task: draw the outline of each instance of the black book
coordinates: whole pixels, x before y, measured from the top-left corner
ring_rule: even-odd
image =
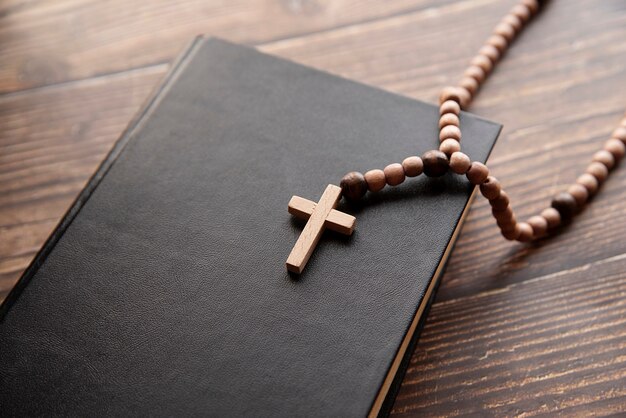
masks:
[[[132,122],[0,309],[0,402],[2,415],[325,416],[357,416],[384,414],[389,410],[446,260],[467,210],[473,189],[464,177],[450,174],[438,179],[419,177],[367,197],[358,204],[341,204],[339,209],[357,217],[356,230],[350,238],[326,230],[302,276],[289,275],[284,264],[304,225],[286,211],[292,194],[317,201],[328,184],[336,184],[347,171],[363,172],[437,147],[438,108],[219,40],[198,38],[180,58],[144,110]],[[461,116],[464,150],[475,160],[485,161],[501,127],[463,112]]]

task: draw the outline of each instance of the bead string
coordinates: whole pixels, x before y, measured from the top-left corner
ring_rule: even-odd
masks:
[[[490,203],[493,215],[505,239],[527,242],[540,238],[553,231],[559,226],[568,223],[583,207],[607,178],[610,172],[626,153],[626,114],[600,151],[596,152],[586,170],[566,191],[559,194],[552,200],[551,207],[545,209],[538,215],[530,217],[526,222],[518,222],[506,193],[497,179],[491,175],[486,165],[472,160],[461,151],[461,134],[459,116],[460,110],[467,108],[483,83],[515,38],[533,16],[537,14],[545,1],[537,0],[520,0],[500,22],[464,72],[457,86],[445,87],[440,94],[439,149],[428,151],[420,157],[411,156],[398,163],[390,164],[382,170],[374,169],[365,173],[351,172],[345,175],[340,182],[343,196],[350,200],[361,199],[367,191],[378,192],[387,185],[396,186],[404,182],[406,177],[415,177],[423,173],[430,177],[440,177],[450,171],[467,177],[471,184],[479,187],[481,193]]]

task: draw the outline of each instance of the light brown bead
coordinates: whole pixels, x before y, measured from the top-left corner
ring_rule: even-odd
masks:
[[[466,109],[468,107],[472,100],[473,95],[472,94],[469,90],[463,87],[458,87],[458,92],[460,99],[460,105],[462,109]]]
[[[471,65],[464,71],[463,75],[465,78],[465,76],[474,78],[478,83],[479,85],[483,83],[486,77],[486,73],[479,67],[475,65]]]
[[[458,92],[458,88],[453,86],[449,86],[443,88],[440,94],[439,101],[440,104],[444,104],[443,103],[450,100],[458,103],[462,102]]]
[[[402,165],[398,163],[392,163],[385,167],[383,171],[385,175],[386,181],[390,186],[396,186],[402,183],[405,179],[405,175],[404,170]]]
[[[487,39],[487,44],[492,46],[499,50],[501,57],[507,49],[508,47],[508,41],[503,36],[499,35],[493,35]]]
[[[615,138],[620,140],[625,143],[626,143],[626,119],[622,120],[623,125],[614,130],[612,134],[612,138]]]
[[[475,65],[481,68],[485,73],[485,74],[489,74],[492,70],[493,68],[493,64],[489,58],[483,55],[478,55],[473,58],[470,62],[471,65]]]
[[[458,102],[452,100],[448,100],[446,101],[440,105],[440,115],[442,115],[448,113],[452,113],[456,115],[460,115],[460,106]]]
[[[516,240],[519,236],[521,232],[521,231],[516,224],[513,228],[505,230],[501,230],[501,232],[504,238],[511,241]]]
[[[593,162],[589,164],[586,170],[586,173],[590,174],[596,178],[599,183],[603,183],[607,178],[609,173],[607,167],[603,164],[599,162]]]
[[[456,114],[452,113],[446,113],[442,115],[441,116],[439,122],[439,128],[441,129],[446,126],[448,125],[459,126],[460,122],[459,118]]]
[[[454,140],[460,141],[461,137],[461,131],[459,127],[457,126],[449,125],[444,127],[440,130],[439,137],[441,142],[449,138],[456,139]]]
[[[486,180],[489,175],[489,170],[484,164],[475,161],[471,163],[470,167],[467,172],[466,175],[468,179],[472,184],[477,185],[482,183]]]
[[[510,201],[508,195],[505,191],[501,190],[500,195],[495,199],[489,201],[492,207],[493,212],[494,211],[498,211],[505,210],[508,206],[509,208]]]
[[[517,238],[518,241],[523,242],[528,242],[532,241],[534,233],[532,226],[527,223],[523,222],[519,222],[516,228],[518,228],[520,232]]]
[[[574,184],[569,187],[567,191],[575,200],[578,208],[582,208],[587,202],[589,197],[589,193],[587,189],[583,185],[579,184]]]
[[[604,145],[604,149],[612,154],[616,162],[622,159],[626,153],[626,145],[620,140],[616,138],[612,138],[607,140]]]
[[[464,88],[469,91],[472,96],[476,93],[479,87],[479,86],[478,82],[473,78],[468,76],[464,76],[461,80],[460,79],[459,86]]]
[[[521,0],[521,4],[522,4],[527,7],[531,14],[532,15],[536,14],[539,11],[540,5],[538,0]]]
[[[364,196],[367,191],[368,187],[364,177],[360,172],[353,171],[346,174],[342,179],[340,183],[340,186],[342,190],[342,194],[349,200],[357,200]]]
[[[515,29],[509,24],[504,22],[500,22],[494,29],[494,33],[495,35],[499,35],[506,39],[509,44],[511,43],[515,36]]]
[[[519,4],[514,6],[511,10],[511,14],[512,14],[518,17],[524,23],[528,22],[531,16],[531,13],[529,9],[523,5]]]
[[[450,138],[443,140],[440,145],[439,150],[444,153],[449,157],[454,153],[455,153],[461,150],[461,148],[460,144],[457,140]]]
[[[519,33],[523,26],[523,22],[522,21],[519,17],[514,14],[510,13],[503,18],[502,21],[503,22],[510,25],[514,30],[516,34]]]
[[[548,224],[547,219],[542,216],[536,215],[529,218],[527,222],[532,228],[534,237],[539,237],[544,236],[547,232],[548,228]]]
[[[561,223],[561,218],[559,212],[555,209],[551,207],[543,210],[540,215],[544,218],[546,219],[549,230],[558,227]]]
[[[369,171],[365,173],[364,177],[366,181],[369,191],[373,192],[377,192],[381,190],[385,187],[386,183],[386,179],[385,174],[382,170],[378,169],[374,169]]]
[[[500,182],[496,178],[492,176],[488,176],[484,182],[480,184],[480,191],[483,196],[489,200],[494,200],[500,196],[501,188]]]
[[[489,58],[492,63],[493,64],[494,64],[499,61],[500,57],[500,52],[497,48],[492,45],[485,45],[480,48],[479,53],[480,54],[485,56]]]
[[[597,162],[599,162],[605,165],[609,170],[613,168],[615,164],[615,159],[611,153],[605,150],[601,150],[596,152],[593,156],[592,161]]]
[[[583,185],[588,191],[591,196],[595,194],[599,187],[599,183],[597,179],[592,174],[585,173],[578,177],[576,183]]]
[[[450,157],[450,168],[454,173],[459,174],[465,174],[468,170],[471,164],[470,158],[465,154],[461,152],[454,152]]]
[[[419,175],[423,172],[423,162],[421,158],[417,156],[410,156],[403,160],[402,166],[407,177],[415,177]]]

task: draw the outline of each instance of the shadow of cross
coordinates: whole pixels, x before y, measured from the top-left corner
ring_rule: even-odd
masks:
[[[298,275],[302,272],[322,234],[326,228],[345,235],[351,235],[354,229],[356,218],[352,216],[334,209],[337,205],[341,197],[341,188],[334,185],[328,185],[318,203],[293,195],[288,205],[288,212],[300,219],[309,219],[286,261],[287,270]]]

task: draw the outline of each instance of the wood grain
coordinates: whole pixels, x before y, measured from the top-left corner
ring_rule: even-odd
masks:
[[[161,76],[182,45],[200,31],[259,46],[262,50],[405,95],[435,103],[440,87],[454,82],[496,22],[515,0],[442,1],[406,0],[391,2],[355,1],[167,1],[13,0],[0,3],[0,126],[0,287],[0,298],[6,294]],[[626,167],[619,167],[584,213],[558,236],[530,246],[503,241],[484,201],[477,198],[452,257],[394,410],[396,414],[422,415],[488,414],[502,416],[561,412],[567,415],[599,415],[626,411],[624,308],[626,277]],[[542,15],[523,33],[483,88],[471,110],[485,117],[504,123],[504,132],[489,162],[493,173],[501,180],[520,215],[537,213],[578,174],[618,122],[626,107],[626,4],[621,0],[553,0]]]

